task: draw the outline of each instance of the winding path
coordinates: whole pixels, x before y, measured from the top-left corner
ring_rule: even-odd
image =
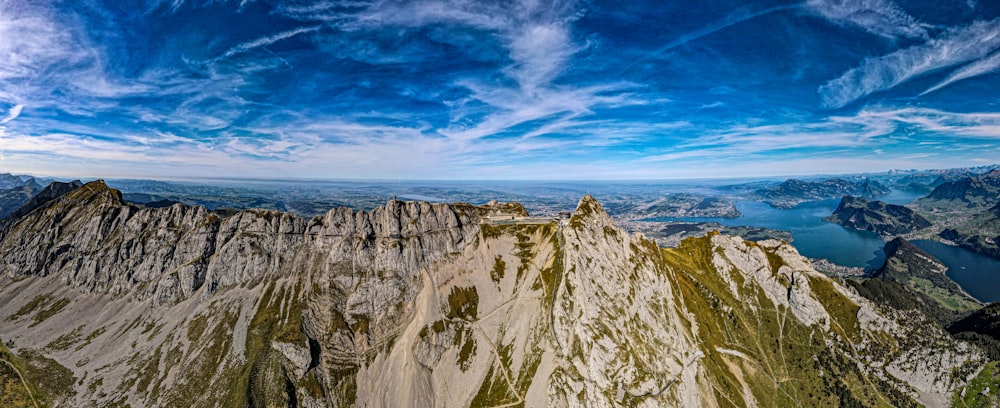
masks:
[[[21,381],[23,386],[31,399],[33,404],[36,408],[40,408],[25,380],[20,372],[15,366],[5,359],[0,359],[4,363],[8,365],[18,376]]]

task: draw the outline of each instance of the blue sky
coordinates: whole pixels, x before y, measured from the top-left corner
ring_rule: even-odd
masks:
[[[568,1],[184,1],[0,1],[0,171],[82,177],[291,177],[337,179],[634,179],[763,176],[972,166],[1000,162],[1000,3],[972,0],[895,2],[886,0],[572,2]]]

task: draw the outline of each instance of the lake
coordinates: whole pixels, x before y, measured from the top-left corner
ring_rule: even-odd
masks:
[[[885,243],[877,234],[845,228],[837,224],[821,220],[836,209],[840,199],[806,202],[790,209],[777,209],[763,202],[751,201],[736,201],[735,205],[743,216],[736,218],[655,218],[650,221],[714,222],[727,226],[751,226],[790,231],[794,240],[793,244],[802,255],[811,258],[825,258],[838,265],[853,267],[878,268],[884,263],[885,255],[882,249]],[[966,249],[928,240],[914,240],[914,244],[938,259],[948,267],[947,275],[974,297],[985,302],[1000,301],[1000,260],[987,257]],[[895,193],[887,197],[888,201],[900,204],[908,203],[916,197],[910,193]]]
[[[1000,301],[1000,271],[1000,260],[984,256],[963,248],[951,246],[936,241],[922,240],[915,240],[911,242],[941,261],[948,267],[946,274],[972,296],[984,302],[991,302]]]
[[[804,256],[811,258],[825,258],[838,265],[853,267],[878,267],[884,262],[883,241],[877,234],[845,228],[838,224],[823,221],[822,218],[830,215],[836,208],[841,199],[833,199],[803,203],[791,209],[777,209],[763,202],[751,201],[736,201],[735,205],[742,215],[736,218],[655,218],[650,221],[715,222],[727,226],[751,226],[790,231],[796,248]],[[894,197],[898,203],[906,197]]]

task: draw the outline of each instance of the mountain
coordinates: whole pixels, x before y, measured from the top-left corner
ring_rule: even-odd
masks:
[[[5,190],[0,190],[0,219],[4,218],[18,209],[28,202],[40,190],[31,186],[26,185]]]
[[[922,311],[945,326],[965,314],[981,307],[980,302],[965,293],[960,286],[946,275],[947,267],[928,253],[901,237],[897,237],[883,246],[886,257],[884,264],[870,275],[869,279],[856,286],[864,297],[902,309],[913,309]]]
[[[993,303],[971,313],[963,318],[949,325],[947,329],[958,337],[981,344],[990,355],[992,360],[1000,360],[1000,303]]]
[[[907,207],[876,201],[871,201],[861,198],[849,196],[844,196],[833,214],[823,219],[850,228],[874,232],[884,236],[892,236],[909,233],[919,229],[927,228],[932,225],[928,220]]]
[[[0,173],[0,190],[7,190],[23,186],[26,184],[24,180],[21,177],[9,174],[10,173]]]
[[[981,175],[964,177],[938,185],[928,196],[919,200],[923,205],[938,208],[945,208],[958,205],[970,208],[994,206],[1000,201],[1000,168]]]
[[[533,218],[517,203],[492,203],[482,206],[392,201],[369,212],[338,208],[309,219],[275,211],[247,210],[219,213],[181,204],[146,209],[123,201],[121,194],[98,180],[66,192],[3,224],[0,238],[0,336],[25,388],[37,390],[37,399],[62,406],[382,406],[405,407],[466,406],[774,406],[943,405],[971,381],[988,364],[981,350],[956,340],[926,317],[871,302],[815,270],[789,244],[773,240],[753,242],[715,233],[682,241],[677,248],[660,248],[646,238],[621,231],[592,196],[583,197],[569,219]],[[17,381],[6,371],[9,388],[18,390]]]
[[[873,198],[885,195],[891,192],[888,188],[877,181],[866,179],[859,181],[853,181],[842,179],[830,179],[820,182],[789,179],[774,187],[757,190],[753,195],[777,208],[791,208],[803,202],[829,199],[842,197],[848,195]]]
[[[61,182],[53,182],[34,195],[22,205],[8,215],[8,218],[15,219],[31,212],[62,196],[67,193],[83,186],[79,180],[67,183]]]
[[[23,180],[19,177],[6,174],[0,174],[0,186],[4,186],[0,191],[0,219],[3,219],[24,205],[43,188],[34,177]]]

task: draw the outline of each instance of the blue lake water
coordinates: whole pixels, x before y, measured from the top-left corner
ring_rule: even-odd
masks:
[[[840,199],[807,202],[790,209],[777,209],[765,203],[753,201],[738,201],[734,204],[743,215],[737,218],[659,218],[651,220],[660,221],[713,222],[728,226],[751,226],[790,231],[793,239],[793,244],[802,255],[811,258],[825,258],[838,265],[856,267],[879,268],[886,258],[882,249],[884,242],[877,234],[845,228],[839,225],[821,220],[835,211]],[[984,302],[1000,301],[1000,260],[981,255],[966,249],[928,240],[915,240],[913,243],[941,261],[948,267],[947,274],[972,296]],[[887,203],[906,204],[920,195],[914,193],[896,192],[884,198]]]
[[[884,242],[877,234],[845,228],[837,224],[823,221],[822,218],[831,215],[841,200],[833,199],[804,203],[790,209],[777,209],[763,202],[749,201],[738,201],[734,204],[743,215],[737,218],[664,218],[652,219],[659,221],[714,222],[727,226],[751,226],[790,231],[795,245],[801,255],[812,258],[825,258],[838,265],[854,267],[878,267],[884,260],[883,248]],[[899,202],[907,197],[894,197]]]
[[[944,263],[948,268],[946,274],[972,296],[984,302],[991,302],[1000,301],[1000,271],[1000,260],[981,255],[966,249],[947,245],[939,242],[926,240],[914,240],[913,244],[919,247]]]

